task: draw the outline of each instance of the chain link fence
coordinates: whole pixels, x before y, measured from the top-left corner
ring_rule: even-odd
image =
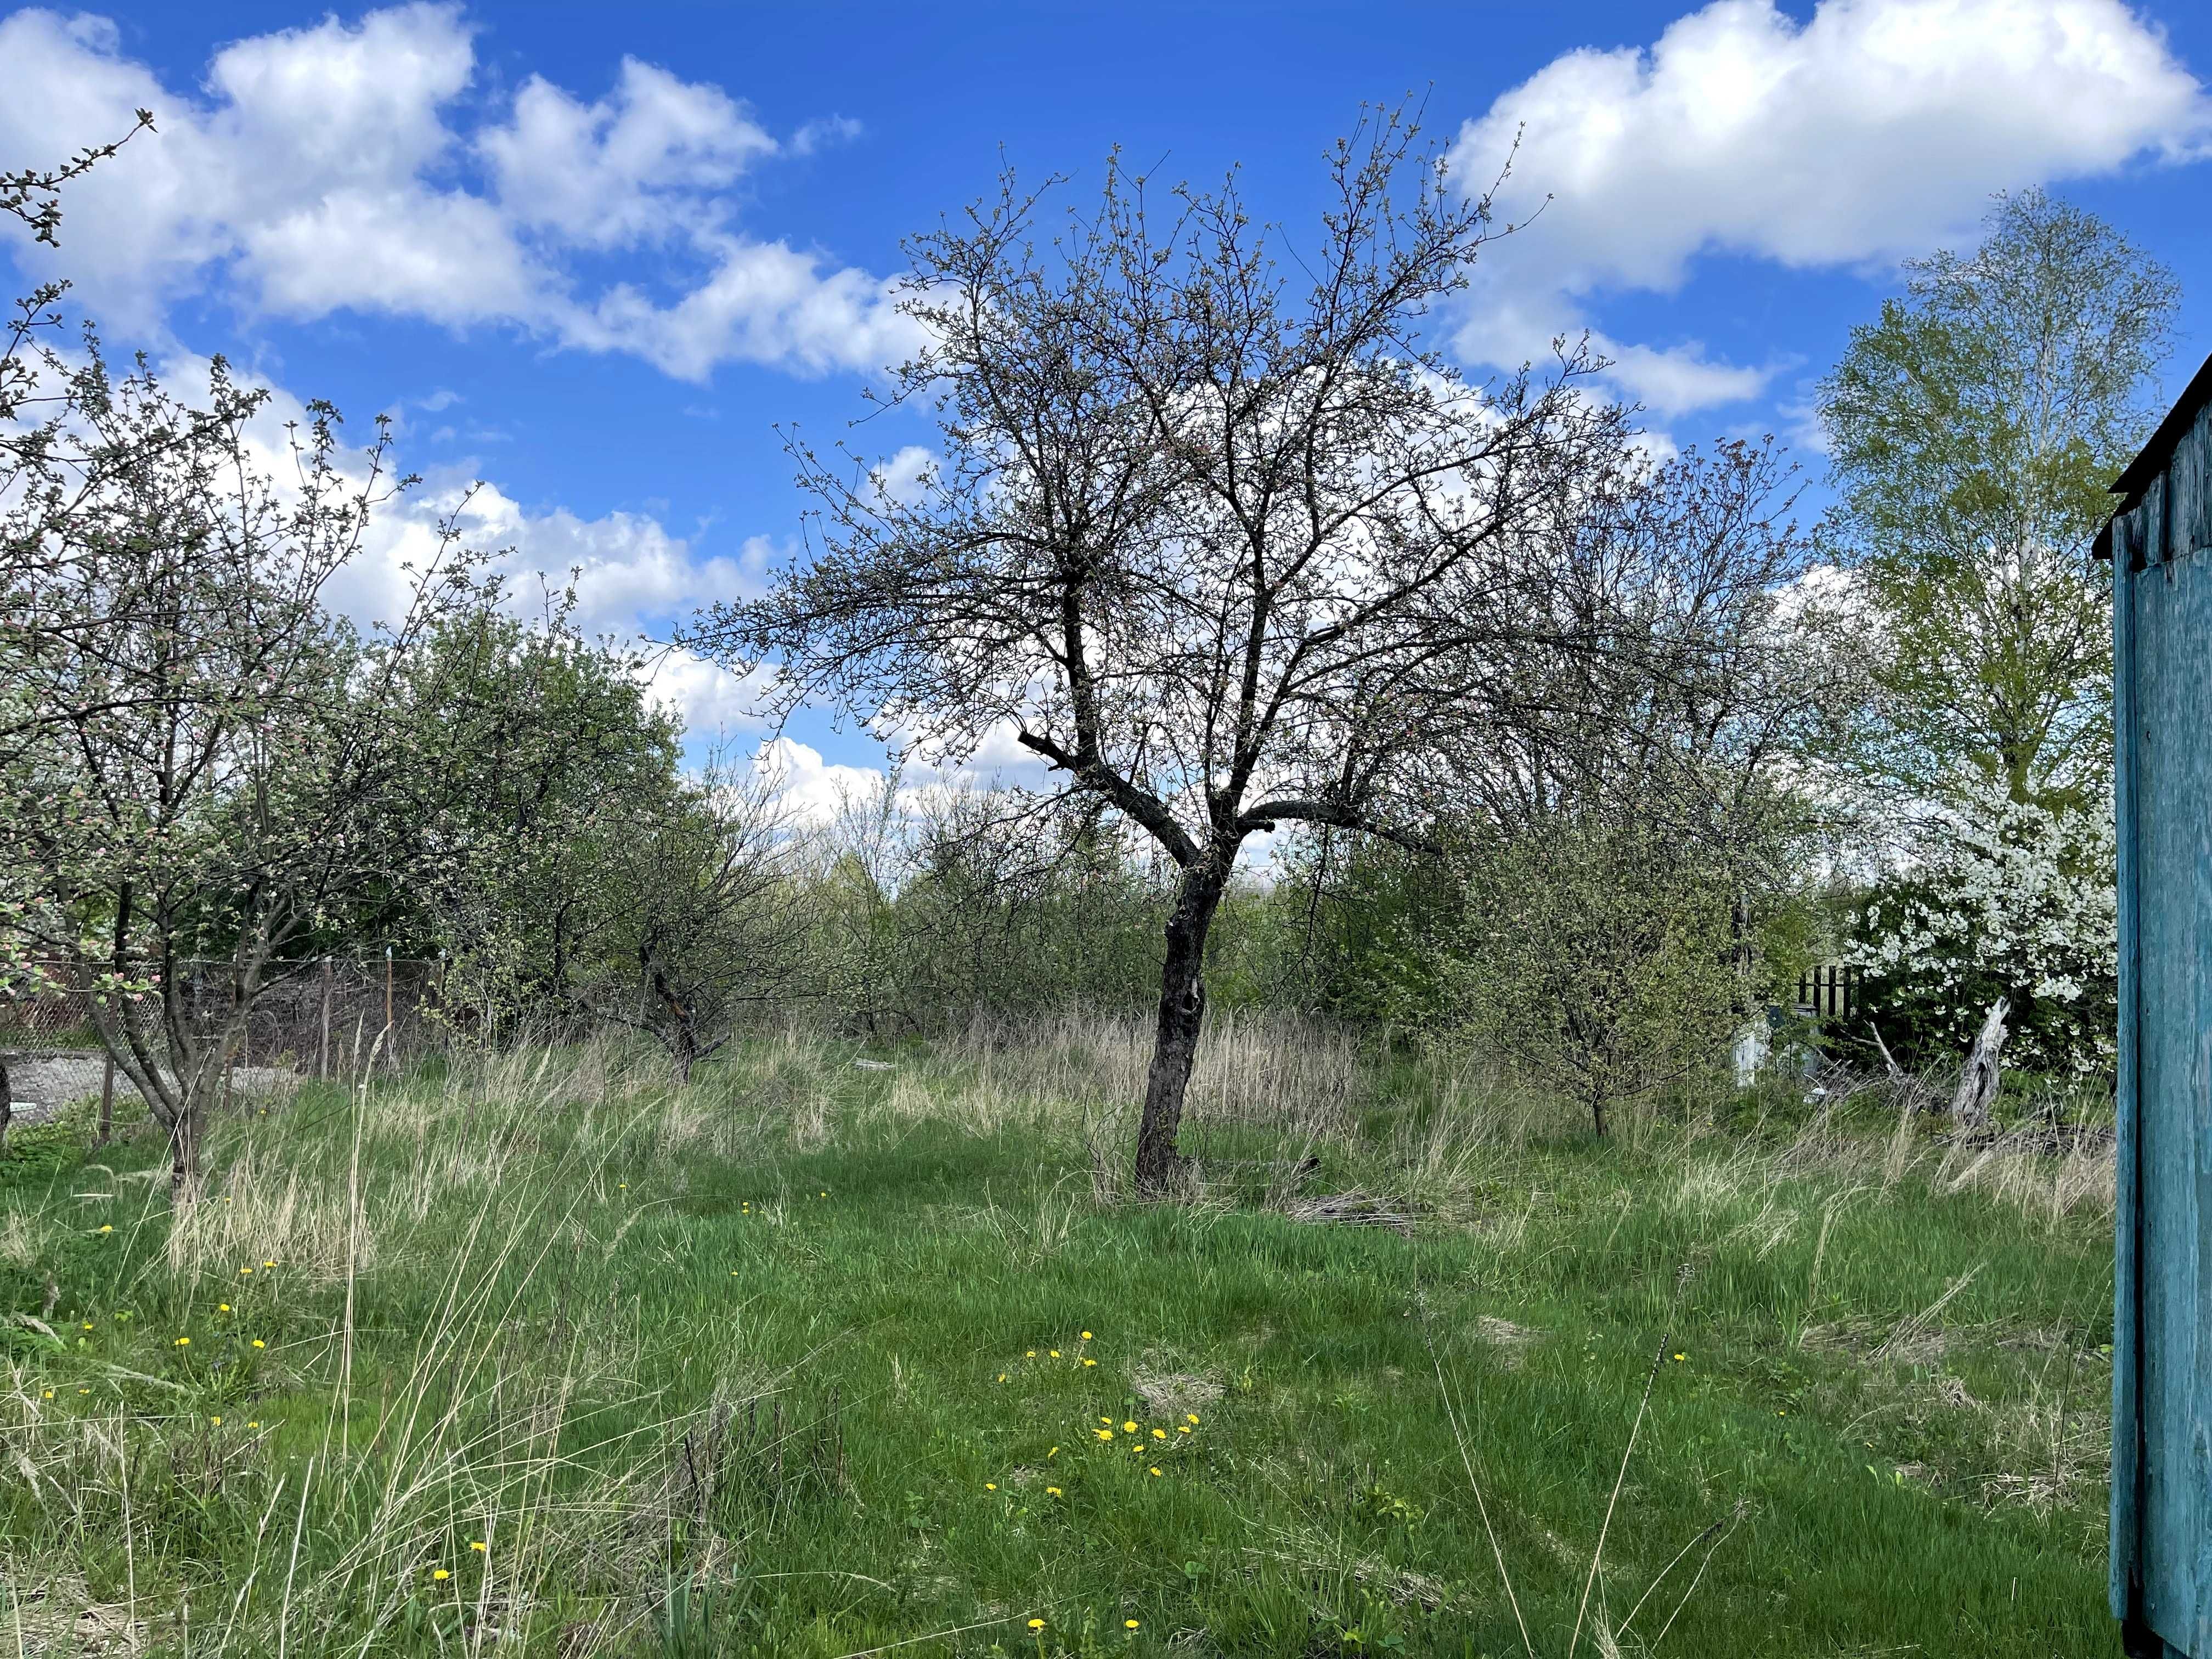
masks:
[[[404,1066],[441,1044],[444,1029],[434,1015],[443,1005],[447,964],[441,960],[331,957],[276,965],[229,1059],[233,1066],[288,1071],[304,1077],[341,1078],[355,1075],[374,1051],[379,1066]],[[0,984],[0,1056],[31,1061],[100,1055],[90,971],[73,964],[44,962],[12,985]],[[229,1003],[227,961],[180,963],[173,988],[187,1022],[202,1027],[216,1022]],[[160,1018],[160,1005],[151,993],[125,1006],[133,1020],[152,1024]],[[157,1053],[161,1047],[158,1032],[149,1030]]]

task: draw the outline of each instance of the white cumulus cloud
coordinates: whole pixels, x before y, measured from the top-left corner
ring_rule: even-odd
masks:
[[[479,102],[473,32],[454,6],[415,3],[250,37],[216,53],[198,90],[177,89],[125,52],[111,21],[30,9],[0,19],[0,62],[8,64],[8,96],[0,99],[0,153],[33,165],[121,135],[136,107],[153,108],[159,125],[70,188],[59,261],[44,249],[24,253],[25,264],[67,270],[91,309],[123,329],[157,333],[173,300],[192,291],[219,290],[246,309],[307,320],[342,312],[411,317],[455,328],[501,325],[575,348],[633,352],[678,377],[702,380],[721,363],[744,361],[806,372],[874,368],[902,355],[913,336],[879,278],[811,251],[750,235],[736,222],[737,188],[783,148],[725,90],[626,58],[606,95],[590,100],[533,76],[510,97]]]
[[[1463,126],[1449,155],[1455,179],[1468,191],[1486,189],[1513,155],[1512,174],[1497,200],[1502,222],[1534,222],[1490,249],[1478,274],[1458,344],[1469,361],[1510,364],[1541,353],[1554,333],[1577,331],[1593,302],[1609,293],[1676,291],[1705,255],[1752,256],[1794,268],[1851,266],[1919,252],[1970,228],[1996,190],[2108,173],[2139,159],[2192,159],[2212,132],[2212,105],[2159,31],[2119,0],[1824,0],[1802,24],[1766,0],[1717,0],[1670,24],[1650,47],[1575,51],[1553,60]],[[1661,347],[1600,338],[1620,386],[1667,414],[1758,395],[1777,366],[1729,364],[1694,343]]]

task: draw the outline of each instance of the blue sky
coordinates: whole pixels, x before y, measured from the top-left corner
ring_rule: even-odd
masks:
[[[2170,390],[2212,349],[2211,19],[2201,7],[2101,0],[1719,0],[1712,5],[1036,4],[943,7],[489,4],[336,9],[258,4],[1,10],[0,167],[26,166],[119,131],[142,102],[160,121],[70,198],[60,252],[6,242],[17,281],[66,274],[112,340],[179,364],[220,351],[290,399],[331,398],[358,423],[392,412],[405,464],[428,481],[413,520],[398,514],[376,557],[397,558],[436,498],[472,476],[489,481],[476,529],[534,567],[585,566],[586,612],[604,628],[658,630],[697,602],[742,592],[793,544],[800,507],[774,427],[835,437],[902,335],[882,295],[902,238],[988,189],[1000,162],[1094,185],[1110,145],[1162,174],[1209,179],[1239,164],[1258,210],[1299,235],[1317,210],[1322,148],[1367,101],[1419,94],[1461,180],[1486,182],[1514,131],[1524,134],[1504,211],[1555,198],[1534,228],[1499,246],[1440,336],[1474,374],[1538,349],[1553,330],[1591,328],[1621,363],[1612,385],[1674,442],[1772,430],[1818,474],[1806,410],[1812,382],[1895,282],[1898,259],[1968,239],[1992,189],[2045,183],[2111,218],[2178,271],[2187,296]],[[701,726],[743,724],[737,688],[680,663],[665,683]],[[796,733],[834,764],[878,764],[872,740],[809,716]],[[886,454],[930,436],[904,416],[866,428],[865,443]]]

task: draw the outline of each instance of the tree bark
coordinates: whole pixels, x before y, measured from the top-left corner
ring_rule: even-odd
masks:
[[[185,1201],[195,1194],[200,1172],[201,1130],[204,1114],[198,1091],[189,1095],[184,1109],[170,1125],[169,1134],[172,1159],[171,1193],[173,1204]]]
[[[1210,868],[1187,870],[1166,929],[1166,947],[1156,1032],[1136,1149],[1135,1176],[1139,1194],[1147,1197],[1166,1194],[1176,1186],[1185,1165],[1176,1144],[1188,1087],[1203,1027],[1206,1006],[1203,969],[1206,939],[1225,887],[1225,878]]]
[[[1999,1056],[2008,1034],[2005,1021],[2009,1010],[2008,999],[2000,996],[1991,1007],[1967,1057],[1952,1104],[1953,1117],[1963,1129],[1979,1129],[1987,1124],[1990,1108],[1999,1092],[2002,1073]]]

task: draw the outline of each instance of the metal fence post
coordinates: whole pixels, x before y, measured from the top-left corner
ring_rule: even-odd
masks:
[[[397,1071],[396,1055],[392,1054],[393,1002],[393,947],[387,943],[385,957],[385,1010],[384,1030],[386,1041],[386,1056]]]
[[[113,1057],[111,1053],[106,1059],[95,1144],[105,1146],[111,1142],[112,1131],[112,1111],[116,1067]]]
[[[322,960],[320,980],[319,1039],[318,1059],[318,1076],[325,1081],[329,1079],[330,1030],[333,970],[330,957],[326,954]]]

